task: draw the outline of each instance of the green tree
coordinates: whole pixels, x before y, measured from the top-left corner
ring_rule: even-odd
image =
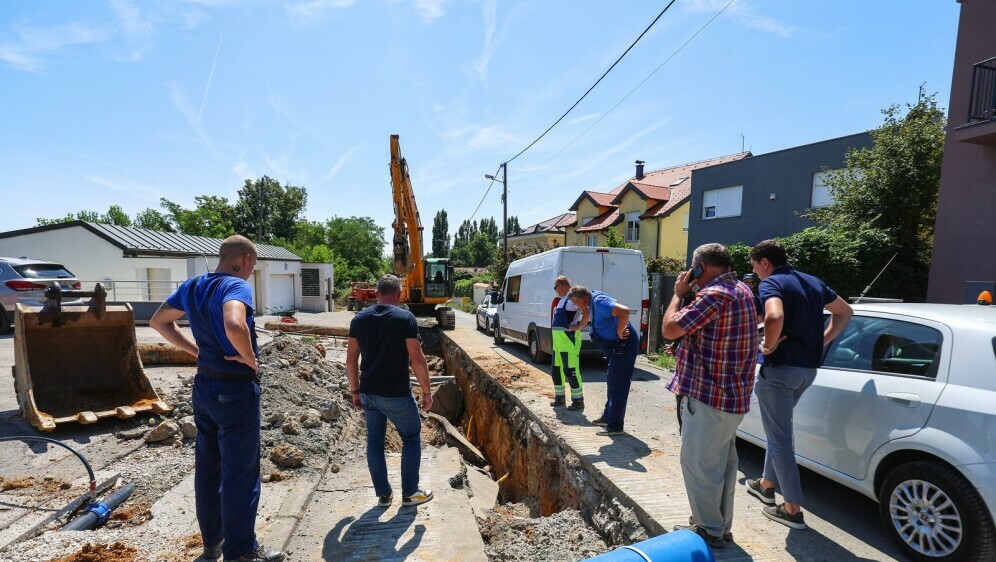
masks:
[[[162,232],[176,232],[175,228],[170,222],[169,217],[158,211],[150,208],[148,208],[137,214],[134,222],[134,226]]]
[[[656,256],[647,260],[646,267],[648,273],[655,273],[676,274],[685,271],[685,260],[675,257]]]
[[[327,244],[336,256],[342,258],[347,265],[355,271],[361,271],[368,277],[376,277],[384,272],[385,263],[381,254],[386,244],[384,227],[377,226],[371,217],[334,217],[325,223]]]
[[[479,232],[485,235],[493,244],[497,244],[500,236],[500,233],[496,221],[492,218],[487,218],[480,221]]]
[[[82,210],[75,213],[68,213],[63,217],[52,219],[40,218],[36,218],[37,226],[44,226],[76,221],[82,221],[98,223],[110,223],[107,219],[108,215],[101,215],[96,211]],[[116,208],[120,211],[120,206]]]
[[[195,197],[195,209],[187,209],[176,203],[164,198],[160,200],[162,207],[167,211],[170,222],[177,232],[190,235],[220,238],[228,237],[236,232],[233,226],[234,214],[234,209],[225,197],[201,195]]]
[[[834,201],[832,205],[813,211],[810,215],[836,236],[863,231],[864,235],[876,239],[885,237],[885,246],[896,248],[897,258],[882,281],[899,292],[893,295],[906,300],[921,301],[925,298],[944,144],[944,113],[936,104],[936,94],[926,95],[922,87],[917,104],[907,104],[906,114],[902,116],[900,106],[894,105],[884,110],[885,119],[882,125],[870,132],[874,142],[871,148],[850,151],[845,157],[845,169],[829,171],[825,180]],[[908,282],[903,282],[899,276],[909,276]]]
[[[624,237],[620,235],[616,226],[610,226],[605,230],[606,238],[605,247],[622,248],[630,248],[630,246],[626,243]]]
[[[495,241],[493,241],[488,233],[481,231],[476,234],[469,247],[471,265],[475,267],[487,267],[491,262],[497,249]]]
[[[499,287],[504,281],[509,265],[516,260],[552,249],[552,246],[548,246],[543,244],[536,243],[534,244],[514,244],[509,246],[507,254],[502,251],[495,251],[493,259],[488,267],[488,271],[492,277],[492,282]]]
[[[111,205],[107,213],[102,214],[98,222],[120,226],[132,226],[133,224],[131,219],[123,210],[119,205]]]
[[[450,248],[447,213],[445,210],[441,210],[436,213],[434,218],[432,230],[432,256],[438,258],[444,258],[449,256]]]
[[[239,197],[235,205],[233,225],[236,232],[255,240],[259,237],[262,216],[262,237],[259,241],[266,242],[275,238],[294,239],[295,229],[303,213],[307,200],[306,188],[289,185],[283,186],[277,181],[266,175],[254,181],[247,179],[238,193]]]
[[[517,216],[514,215],[507,218],[507,220],[504,232],[508,232],[509,236],[519,233],[521,230]]]

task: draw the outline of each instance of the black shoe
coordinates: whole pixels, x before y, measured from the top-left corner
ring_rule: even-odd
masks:
[[[555,396],[555,399],[550,404],[551,407],[555,407],[562,406],[566,405],[565,396],[561,395]]]
[[[761,479],[749,479],[745,481],[745,485],[749,494],[754,496],[759,499],[764,503],[768,505],[775,505],[776,502],[774,488],[764,489],[761,485]]]
[[[605,429],[600,431],[596,432],[596,435],[601,436],[613,436],[624,435],[625,433],[623,429],[611,429],[605,426]]]
[[[577,399],[572,401],[571,405],[567,407],[567,410],[574,411],[584,411],[584,399]]]
[[[763,507],[763,514],[770,519],[776,521],[794,529],[806,529],[807,527],[804,521],[804,517],[802,512],[793,515],[788,513],[785,509],[783,503],[778,505],[770,507]]]
[[[283,562],[286,558],[285,554],[279,550],[260,546],[254,551],[243,555],[233,561],[226,560],[226,562]]]
[[[386,507],[390,507],[393,499],[393,493],[388,493],[387,495],[378,497],[378,506],[386,508]]]
[[[723,538],[726,542],[733,543],[734,541],[732,532],[728,532],[724,533]],[[689,526],[695,526],[694,517],[690,515],[689,520]]]
[[[721,537],[715,537],[711,535],[703,528],[693,524],[691,525],[675,525],[673,530],[688,530],[696,533],[703,539],[708,546],[712,548],[721,549],[726,547],[726,540]]]
[[[607,426],[607,422],[606,422],[601,418],[599,418],[591,422],[593,426],[605,427]]]
[[[212,546],[205,546],[202,554],[201,559],[206,561],[213,560],[217,560],[222,558],[222,544],[221,542],[216,545]]]

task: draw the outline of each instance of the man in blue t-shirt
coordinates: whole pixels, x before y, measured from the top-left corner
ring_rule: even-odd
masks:
[[[762,478],[746,480],[747,491],[769,506],[762,510],[768,518],[796,529],[806,528],[801,507],[803,499],[798,469],[795,458],[792,421],[794,408],[805,391],[813,382],[823,358],[824,349],[840,334],[852,316],[851,307],[820,279],[789,266],[785,249],[778,240],[765,240],[753,247],[749,255],[754,271],[761,279],[759,289],[764,308],[764,333],[760,350],[764,357],[760,376],[754,385],[767,442]],[[774,490],[776,484],[780,485],[784,500],[784,504],[776,505]],[[829,323],[824,320],[824,308],[831,313]]]
[[[591,325],[590,337],[592,342],[603,352],[608,360],[606,384],[607,388],[607,400],[601,417],[591,423],[604,428],[597,435],[614,436],[624,433],[624,419],[636,358],[640,350],[639,332],[629,323],[630,309],[624,305],[620,304],[608,294],[597,290],[592,291],[581,285],[574,285],[566,296],[575,304],[589,320]]]
[[[215,271],[185,281],[163,304],[150,321],[150,326],[171,343],[198,359],[192,399],[197,434],[195,448],[195,505],[204,547],[203,560],[216,560],[224,554],[225,560],[249,562],[282,562],[286,556],[279,550],[261,548],[256,539],[254,528],[260,493],[260,389],[257,383],[258,351],[254,329],[252,292],[246,281],[252,274],[257,261],[256,245],[243,236],[236,235],[225,239],[219,248],[219,263]],[[176,322],[186,313],[194,341],[178,329]]]
[[[377,283],[377,304],[356,314],[350,323],[346,365],[354,406],[363,409],[367,428],[367,462],[380,507],[389,507],[394,499],[388,478],[385,451],[386,422],[391,420],[403,441],[401,462],[403,506],[414,506],[433,500],[433,492],[419,488],[419,474],[421,451],[421,420],[411,388],[409,364],[421,386],[423,410],[428,411],[433,405],[427,364],[422,351],[418,325],[412,312],[399,307],[401,288],[400,278],[386,274]]]

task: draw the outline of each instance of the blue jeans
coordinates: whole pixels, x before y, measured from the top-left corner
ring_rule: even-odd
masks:
[[[788,366],[762,366],[761,375],[756,381],[754,391],[756,395],[767,442],[763,474],[764,479],[779,485],[785,501],[801,505],[804,499],[794,450],[793,417],[794,408],[805,391],[814,381],[818,369]]]
[[[226,559],[235,559],[258,548],[254,529],[260,494],[260,388],[254,381],[231,381],[197,374],[194,384],[192,402],[197,433],[195,451],[195,497],[196,511],[203,541],[206,546],[215,546],[224,539],[223,554]]]
[[[388,478],[385,451],[385,437],[388,419],[393,423],[403,442],[401,459],[402,489],[403,497],[411,496],[418,491],[421,448],[421,422],[416,402],[412,393],[399,397],[386,397],[370,394],[360,394],[367,427],[367,463],[377,496],[381,497],[393,493]]]
[[[608,360],[607,376],[606,380],[607,390],[607,398],[601,419],[606,422],[606,429],[610,431],[622,431],[624,427],[624,420],[636,358],[640,351],[640,341],[639,332],[635,330],[632,324],[628,323],[630,334],[626,340],[605,340],[592,334],[591,338],[593,343],[604,353]]]

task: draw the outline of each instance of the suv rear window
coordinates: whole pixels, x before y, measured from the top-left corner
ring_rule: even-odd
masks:
[[[20,275],[25,278],[32,279],[73,278],[75,276],[61,265],[57,264],[31,264],[27,265],[13,266],[13,269]]]

